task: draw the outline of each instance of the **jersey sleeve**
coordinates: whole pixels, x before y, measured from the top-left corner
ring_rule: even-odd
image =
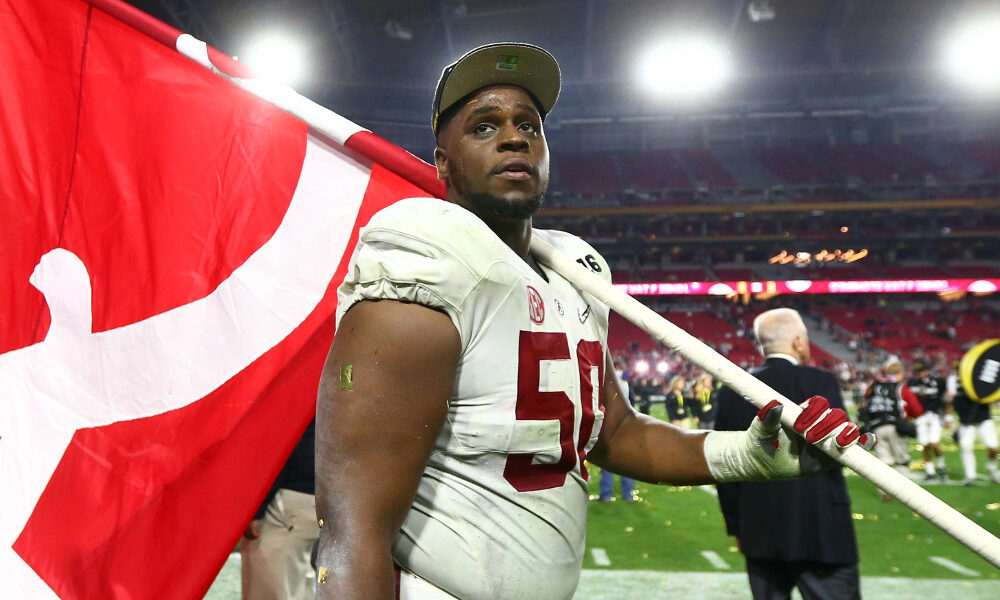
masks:
[[[575,235],[565,232],[554,230],[535,230],[535,235],[540,235],[556,249],[586,268],[605,279],[609,284],[612,280],[610,268],[606,260],[587,242]]]
[[[612,282],[610,268],[606,260],[588,243],[575,235],[565,232],[553,230],[535,230],[533,235],[540,235],[557,250],[602,278],[608,283]],[[602,325],[605,353],[608,353],[606,340],[609,322],[610,308],[598,299],[585,292],[581,292],[587,297]]]
[[[467,264],[455,256],[451,248],[435,239],[434,228],[413,222],[423,220],[401,210],[392,210],[395,206],[375,216],[368,226],[362,230],[345,279],[338,291],[337,324],[354,304],[368,300],[393,300],[419,304],[442,312],[449,316],[464,341],[466,337],[461,316],[466,299],[480,281]],[[437,230],[447,230],[447,224],[438,223]]]
[[[924,410],[922,405],[918,398],[910,388],[905,384],[901,385],[900,394],[904,404],[904,411],[906,419],[915,418],[923,414]]]

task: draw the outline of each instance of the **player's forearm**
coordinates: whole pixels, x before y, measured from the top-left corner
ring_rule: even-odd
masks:
[[[668,483],[680,485],[694,485],[715,483],[704,457],[703,444],[706,432],[683,429],[646,415],[634,413],[621,422],[614,434],[606,443],[594,448],[589,457],[590,461],[617,474],[653,483]]]
[[[344,528],[339,531],[330,524],[324,524],[320,534],[317,564],[316,600],[355,600],[361,598],[375,600],[392,600],[395,596],[395,574],[390,552],[390,543],[385,540],[385,536],[362,529],[350,530]]]

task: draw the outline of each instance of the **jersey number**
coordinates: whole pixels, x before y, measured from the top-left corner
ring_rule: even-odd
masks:
[[[598,406],[603,410],[602,398],[604,369],[602,345],[598,342],[581,340],[575,349],[580,379],[581,422],[578,432],[574,432],[574,403],[564,391],[539,391],[541,360],[571,360],[566,334],[561,332],[556,333],[520,331],[518,381],[515,415],[517,420],[559,420],[560,459],[555,463],[533,464],[534,453],[512,454],[507,458],[503,477],[516,489],[521,492],[549,489],[564,486],[567,474],[579,463],[581,475],[587,481],[588,476],[584,463],[586,445],[592,433],[595,417],[593,405],[594,384],[591,377],[593,367],[598,369]]]
[[[593,255],[588,254],[583,258],[579,258],[575,261],[587,268],[588,268],[594,272],[601,272],[602,268]]]

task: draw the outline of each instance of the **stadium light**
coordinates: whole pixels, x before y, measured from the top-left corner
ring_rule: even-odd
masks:
[[[643,375],[649,372],[650,366],[648,362],[644,360],[639,360],[635,365],[635,369],[638,374]]]
[[[249,45],[247,50],[239,59],[252,68],[257,75],[261,78],[279,82],[291,86],[301,83],[305,72],[304,63],[304,49],[302,44],[291,36],[275,32],[271,32],[258,37]]]
[[[659,374],[666,374],[669,369],[669,365],[666,361],[661,361],[656,364],[656,369]]]
[[[970,90],[985,93],[993,93],[1000,92],[1000,62],[996,61],[1000,53],[1000,15],[993,15],[985,18],[981,17],[954,29],[946,41],[944,52],[944,67],[949,76],[959,84]]]
[[[695,99],[703,97],[718,90],[730,74],[728,54],[722,46],[706,38],[689,36],[667,39],[649,48],[641,57],[638,66],[638,75],[640,83],[648,92],[660,97],[682,99]]]

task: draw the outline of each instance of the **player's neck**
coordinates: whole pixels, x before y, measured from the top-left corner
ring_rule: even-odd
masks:
[[[464,208],[475,215],[521,258],[527,260],[532,230],[532,219],[530,215],[526,217],[503,216],[497,215],[487,202],[478,202],[468,198],[449,187],[448,191],[447,200]]]
[[[532,232],[532,221],[530,217],[526,219],[507,219],[498,217],[485,222],[492,231],[521,258],[527,260],[529,253],[529,249]]]
[[[533,269],[540,276],[548,282],[548,278],[529,250],[532,233],[532,221],[531,217],[524,219],[510,219],[495,217],[493,219],[484,221],[494,233]]]

